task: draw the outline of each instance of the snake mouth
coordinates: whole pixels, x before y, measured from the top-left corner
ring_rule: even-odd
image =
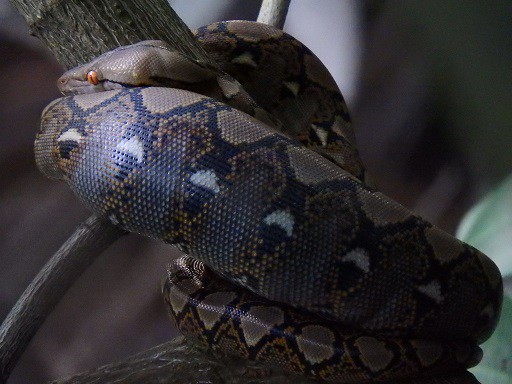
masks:
[[[86,81],[71,78],[67,78],[61,77],[57,83],[59,90],[63,95],[71,95],[83,93],[86,93],[88,89],[94,87]]]
[[[61,93],[66,96],[70,96],[84,94],[95,93],[104,91],[105,89],[102,81],[98,84],[91,84],[85,80],[81,80],[72,78],[61,78],[58,82],[58,87]]]

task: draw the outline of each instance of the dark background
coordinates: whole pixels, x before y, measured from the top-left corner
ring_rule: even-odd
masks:
[[[508,1],[386,1],[296,0],[291,6],[285,30],[307,44],[326,64],[337,80],[349,104],[362,157],[375,182],[383,192],[452,233],[465,211],[510,172],[512,163],[512,46],[512,3]],[[23,21],[5,0],[0,0],[0,226],[0,318],[4,318],[19,296],[45,262],[88,214],[64,184],[50,181],[38,173],[33,160],[33,140],[38,127],[39,114],[46,104],[58,96],[55,82],[62,70],[37,40],[29,36]],[[165,277],[165,266],[177,253],[174,248],[130,234],[104,253],[74,285],[35,337],[13,374],[10,383],[39,382],[66,376],[122,358],[170,339],[175,333],[166,315],[160,292],[161,283]],[[259,1],[181,1],[172,2],[178,14],[193,28],[217,20],[256,19]]]

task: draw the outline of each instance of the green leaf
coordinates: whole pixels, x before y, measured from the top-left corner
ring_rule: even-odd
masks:
[[[510,174],[500,186],[485,197],[474,207],[469,211],[460,223],[456,236],[460,239],[472,245],[488,255],[498,266],[503,276],[512,275],[512,176]]]
[[[457,237],[472,245],[488,255],[498,266],[503,276],[512,275],[512,174],[504,180],[504,182],[486,196],[466,214],[461,223],[457,232]],[[496,330],[489,340],[481,345],[484,355],[481,363],[470,371],[484,384],[512,384],[512,299],[504,297],[501,317]]]
[[[481,383],[490,384],[512,384],[512,377],[502,372],[495,370],[493,370],[481,365],[480,365],[470,370]]]
[[[484,355],[481,363],[476,367],[470,370],[482,383],[489,384],[512,384],[512,298],[504,297],[502,313],[499,324],[490,339],[480,346],[484,350]]]

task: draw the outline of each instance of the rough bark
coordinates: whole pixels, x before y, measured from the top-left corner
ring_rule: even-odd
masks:
[[[62,380],[53,382],[56,384],[75,384],[98,383],[112,384],[116,383],[131,384],[145,383],[150,384],[172,384],[195,383],[224,384],[286,384],[292,381],[296,384],[310,384],[319,383],[317,381],[285,373],[281,370],[274,370],[249,362],[225,357],[220,359],[187,342],[183,337],[178,337],[172,341],[158,346],[117,363],[111,364]]]
[[[165,0],[11,0],[13,4],[24,17],[32,34],[40,39],[53,53],[59,62],[67,69],[89,61],[100,54],[119,46],[131,44],[144,40],[153,39],[162,39],[181,52],[194,59],[202,61],[209,61],[208,56],[194,38],[188,28],[172,9]]]

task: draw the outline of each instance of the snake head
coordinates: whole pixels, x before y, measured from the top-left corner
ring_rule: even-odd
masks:
[[[199,83],[216,77],[216,73],[210,69],[188,58],[174,49],[164,42],[157,40],[150,40],[127,46],[123,46],[103,54],[90,62],[67,71],[58,79],[58,88],[65,95],[70,95],[99,92],[127,87],[154,86],[181,87],[179,85]]]
[[[84,65],[70,70],[64,73],[58,80],[57,84],[60,91],[65,95],[69,95],[89,93],[99,92],[117,88],[117,84],[104,80],[101,70],[95,69],[91,66]]]

